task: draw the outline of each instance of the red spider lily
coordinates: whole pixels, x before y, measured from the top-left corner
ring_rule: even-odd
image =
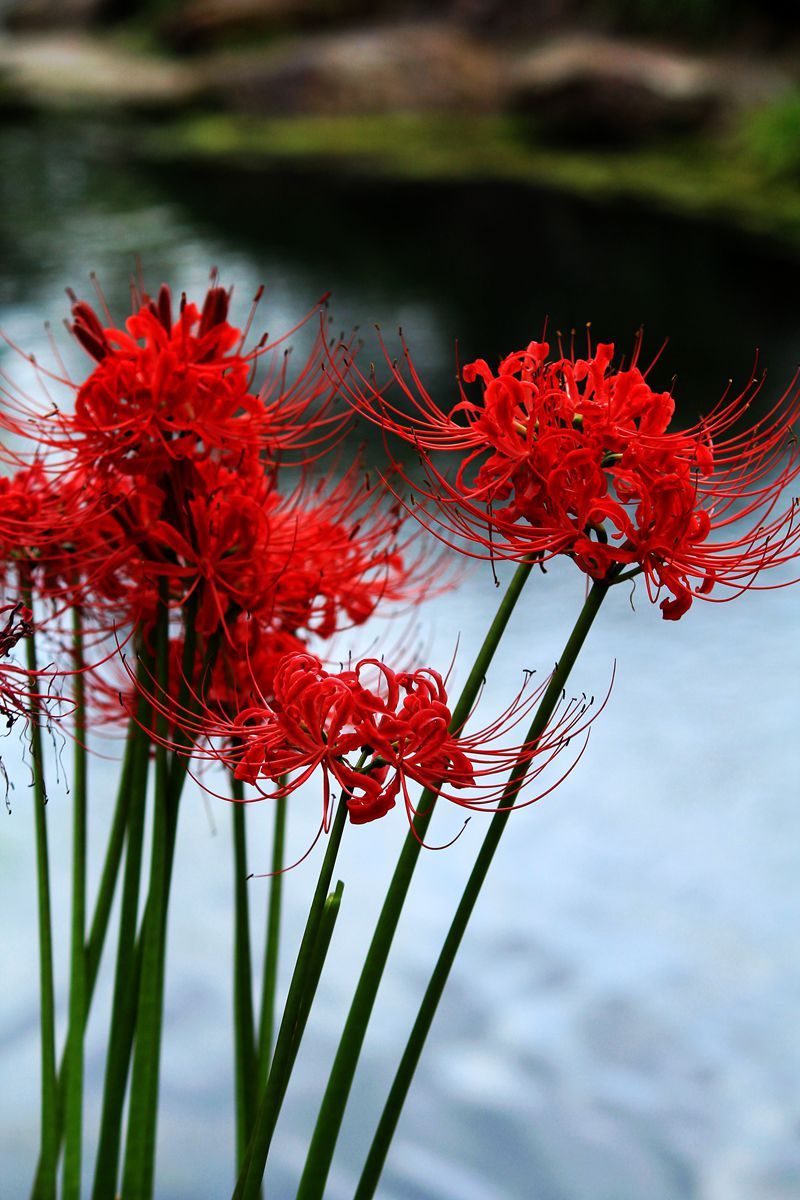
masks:
[[[108,631],[137,626],[146,638],[155,616],[159,579],[168,581],[170,606],[177,612],[194,596],[199,664],[204,643],[220,627],[225,632],[211,686],[216,699],[227,691],[240,708],[271,692],[271,681],[278,659],[291,650],[303,650],[310,634],[327,640],[336,633],[363,624],[381,601],[415,602],[421,592],[442,586],[440,564],[420,554],[409,559],[407,542],[398,540],[404,514],[398,506],[386,509],[384,489],[372,486],[354,464],[342,478],[303,479],[288,497],[278,494],[272,477],[255,468],[251,474],[235,473],[211,461],[175,468],[167,493],[151,484],[138,489],[128,482],[104,520],[93,526],[91,545],[87,538],[85,570],[92,578],[94,627]],[[120,681],[99,682],[103,714],[119,717]],[[176,696],[181,676],[177,664],[171,694]]]
[[[33,563],[38,560],[44,547],[50,545],[55,537],[60,541],[60,530],[63,525],[63,502],[41,462],[34,461],[32,465],[17,471],[13,476],[0,476],[0,558],[5,566],[13,562]]]
[[[185,496],[180,507],[167,519],[159,518],[149,531],[149,550],[155,557],[146,564],[145,571],[155,579],[165,577],[174,581],[181,591],[178,601],[182,604],[196,592],[198,601],[196,619],[198,634],[208,635],[225,622],[233,610],[250,609],[258,605],[263,596],[265,571],[270,535],[269,507],[248,495],[235,478],[217,478],[211,486],[202,486]]]
[[[299,636],[282,628],[268,629],[243,613],[232,627],[230,633],[231,645],[223,648],[205,687],[200,679],[196,680],[193,691],[196,695],[202,690],[208,704],[218,711],[233,714],[273,697],[275,676],[280,662],[288,654],[303,653],[308,649]]]
[[[130,596],[130,578],[136,572],[129,545],[120,534],[123,497],[112,494],[81,470],[59,476],[53,474],[41,460],[34,460],[32,465],[0,479],[0,571],[7,587],[20,582],[45,604],[48,631],[58,636],[59,617],[75,604],[83,608],[85,620],[85,634],[90,640],[93,632],[101,638],[116,625],[122,599]],[[144,486],[135,493],[139,509],[152,489]],[[66,640],[71,642],[71,633],[65,633]]]
[[[213,280],[201,308],[182,298],[176,315],[169,287],[162,286],[155,301],[137,284],[132,288],[133,312],[122,328],[116,327],[101,295],[99,305],[103,320],[89,303],[73,298],[71,333],[96,364],[85,383],[74,384],[59,361],[59,374],[36,366],[41,383],[65,386],[74,393],[74,412],[64,412],[54,400],[46,410],[9,383],[4,390],[7,404],[2,423],[15,433],[66,454],[66,465],[82,465],[96,472],[107,469],[158,480],[176,461],[201,461],[212,455],[235,464],[247,453],[273,463],[295,454],[307,462],[340,438],[350,420],[350,413],[334,411],[335,392],[321,367],[331,352],[322,329],[305,363],[292,378],[284,345],[289,334],[270,340],[266,335],[249,351],[244,346],[263,288],[258,291],[244,333],[228,322],[230,294]],[[255,385],[255,365],[263,358],[268,366],[262,386]]]
[[[800,469],[792,428],[800,412],[798,394],[790,388],[768,414],[741,432],[742,419],[761,387],[752,382],[739,397],[723,399],[695,428],[671,433],[672,395],[653,391],[635,361],[626,371],[612,368],[613,346],[601,344],[585,358],[550,357],[548,343],[533,343],[502,361],[495,375],[482,359],[463,368],[464,383],[480,381],[481,395],[473,400],[461,386],[459,401],[448,411],[437,406],[425,388],[403,344],[410,383],[395,364],[390,365],[410,414],[361,373],[338,374],[340,388],[356,410],[417,448],[425,474],[422,484],[397,462],[393,467],[414,490],[408,509],[443,541],[481,559],[544,560],[566,553],[593,579],[628,567],[644,573],[651,598],[668,591],[660,606],[665,619],[679,619],[697,595],[706,597],[718,585],[728,589],[725,599],[751,587],[782,586],[754,583],[759,572],[797,557],[800,531],[795,502],[779,503]],[[440,452],[461,453],[461,462],[452,478],[437,462]]]
[[[8,584],[21,574],[26,584],[59,607],[64,608],[77,601],[84,591],[84,574],[88,558],[87,549],[107,508],[105,498],[80,473],[56,479],[41,460],[34,460],[32,464],[19,470],[12,476],[0,476],[0,571]]]
[[[236,473],[214,460],[177,465],[161,485],[124,475],[94,487],[69,476],[59,488],[41,467],[17,473],[13,480],[4,480],[5,508],[0,517],[0,551],[9,565],[24,557],[35,565],[37,584],[42,595],[62,603],[81,601],[88,629],[101,634],[131,626],[149,627],[154,617],[159,580],[168,580],[171,606],[179,607],[196,596],[198,632],[205,637],[234,620],[240,610],[253,614],[264,628],[329,637],[336,631],[363,623],[381,600],[414,601],[423,583],[435,587],[438,565],[417,557],[407,562],[408,542],[398,540],[404,514],[397,505],[387,508],[383,489],[372,486],[355,465],[340,479],[304,480],[287,497],[276,490],[275,479],[252,461]],[[68,520],[66,496],[76,501]]]
[[[194,304],[182,304],[178,319],[173,325],[171,296],[167,288],[162,288],[157,303],[148,301],[126,321],[126,330],[104,328],[93,309],[83,302],[74,303],[72,333],[98,364],[77,393],[74,413],[66,420],[70,446],[79,459],[89,455],[94,464],[110,465],[123,472],[159,478],[172,462],[230,449],[239,454],[243,445],[258,449],[266,436],[266,413],[258,398],[249,391],[251,367],[247,359],[234,351],[240,332],[227,323],[228,298],[223,288],[210,288],[201,313]]]
[[[61,494],[41,462],[34,461],[32,465],[21,469],[11,476],[0,476],[0,557],[5,562],[12,560],[37,561],[45,549],[62,542],[64,527],[70,523],[66,518],[65,494]],[[74,498],[74,490],[68,494]]]
[[[43,561],[42,536],[51,537],[49,552],[56,563],[69,562],[68,584],[86,600],[86,622],[101,633],[152,622],[159,581],[167,580],[173,608],[195,598],[198,633],[205,637],[246,610],[267,627],[329,636],[337,630],[366,620],[380,599],[414,599],[415,564],[405,565],[399,507],[386,510],[384,492],[360,481],[356,463],[337,484],[329,477],[311,487],[305,479],[289,496],[280,496],[276,484],[276,460],[292,450],[314,456],[352,417],[331,412],[335,391],[320,365],[332,353],[321,334],[305,366],[290,378],[286,356],[268,355],[284,340],[262,341],[250,352],[243,349],[253,313],[243,335],[228,323],[229,294],[213,284],[201,309],[183,300],[176,318],[168,289],[162,288],[156,301],[134,288],[134,312],[123,331],[114,327],[101,296],[106,323],[87,303],[74,301],[72,332],[97,365],[88,380],[75,388],[75,411],[38,413],[22,396],[15,411],[29,420],[9,423],[48,451],[47,467],[37,466],[37,478],[50,489],[32,534],[35,506],[25,516],[24,530],[9,508],[0,524],[12,555],[15,543],[36,544],[37,562]],[[252,391],[255,362],[265,356],[271,368],[260,392]],[[56,520],[66,494],[77,497],[77,520]],[[47,597],[68,595],[61,584],[38,573]]]
[[[231,714],[208,702],[178,711],[168,697],[148,696],[153,705],[168,717],[173,728],[181,728],[196,757],[223,762],[241,779],[256,786],[263,796],[280,797],[296,790],[320,767],[323,775],[323,827],[328,827],[332,781],[345,791],[351,823],[362,824],[385,816],[401,794],[410,820],[416,812],[407,787],[412,780],[468,810],[495,811],[503,791],[504,777],[521,756],[528,762],[528,781],[538,776],[565,748],[571,737],[586,731],[591,721],[586,700],[566,704],[537,742],[521,746],[495,746],[532,711],[547,685],[520,693],[502,715],[488,727],[468,734],[450,729],[452,718],[443,678],[432,668],[396,672],[377,659],[368,658],[336,673],[327,669],[318,656],[304,652],[284,655],[274,674],[271,698]],[[351,759],[366,756],[366,765],[355,766]],[[270,793],[263,789],[268,782],[279,785]]]
[[[381,602],[417,603],[424,589],[429,595],[442,585],[442,564],[421,550],[409,557],[412,539],[401,530],[407,514],[397,502],[387,507],[385,489],[372,483],[355,462],[339,480],[332,473],[315,481],[303,480],[272,514],[270,541],[271,590],[264,604],[251,610],[270,625],[297,632],[310,632],[324,639],[367,620]]]
[[[437,587],[439,564],[419,556],[408,559],[408,540],[398,540],[404,514],[397,506],[386,508],[384,491],[362,479],[356,465],[341,480],[303,481],[288,496],[278,493],[273,476],[266,476],[257,464],[236,473],[213,460],[176,469],[163,490],[151,484],[119,495],[105,521],[97,523],[94,543],[97,564],[88,549],[86,568],[115,623],[126,624],[154,611],[158,579],[168,580],[171,605],[178,607],[195,596],[198,632],[204,636],[230,624],[242,610],[252,615],[265,628],[324,637],[367,620],[380,600],[413,601],[421,590],[423,572],[429,587]]]

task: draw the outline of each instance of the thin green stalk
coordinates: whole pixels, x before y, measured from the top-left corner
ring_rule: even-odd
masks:
[[[437,793],[427,788],[422,794],[413,828],[406,837],[365,960],[332,1067],[309,1155],[320,1159],[320,1168],[327,1175],[369,1020],[394,936],[420,851],[435,805]],[[522,562],[518,566],[502,599],[453,712],[452,729],[460,730],[473,707],[490,664],[532,567],[532,563]]]
[[[344,883],[340,879],[337,883],[335,890],[327,896],[315,945],[302,1005],[296,1021],[290,1070],[292,1069],[299,1049],[327,956],[340,908],[344,887]]]
[[[86,947],[87,994],[85,1020],[90,1009],[109,921],[128,825],[129,810],[132,794],[138,797],[140,792],[143,806],[147,778],[134,782],[136,746],[149,745],[142,728],[146,726],[145,710],[141,705],[137,715],[129,722],[115,810],[95,905],[95,910]],[[120,1033],[122,1051],[126,1076],[132,1045],[136,1008],[135,1000],[141,968],[141,937],[136,948],[131,987],[134,1002],[128,1005]],[[185,760],[176,755],[172,764],[168,791],[171,811],[170,834],[168,841],[168,874],[171,869],[176,823],[176,810],[186,778]],[[68,1075],[66,1052],[62,1058],[58,1080],[58,1129],[59,1145],[63,1130],[64,1108]],[[142,652],[140,657],[139,680],[145,689],[152,681],[153,662]],[[212,638],[203,670],[213,665],[218,646],[218,638]],[[184,664],[194,652],[195,641],[191,630],[186,637]],[[41,1166],[39,1162],[31,1199],[38,1200],[41,1196],[40,1180]],[[191,710],[192,705],[187,704],[186,694],[182,686],[181,703]],[[124,1084],[123,1080],[120,1106],[124,1099]]]
[[[122,1119],[138,993],[140,961],[136,940],[149,760],[149,737],[142,728],[136,728],[125,866],[119,922],[119,933],[99,1138],[92,1195],[93,1200],[103,1200],[116,1194]],[[139,711],[146,729],[150,707],[142,699]]]
[[[170,874],[171,818],[169,800],[169,760],[164,741],[168,732],[165,714],[159,713],[156,724],[154,809],[149,893],[142,931],[142,953],[127,1139],[123,1176],[122,1196],[129,1200],[150,1200],[153,1194],[159,1073],[165,961],[166,919]],[[156,626],[156,675],[159,695],[168,695],[168,671],[169,637],[166,586],[162,580]]]
[[[448,932],[421,1004],[376,1131],[355,1195],[353,1200],[372,1200],[416,1068],[459,947],[490,865],[526,774],[527,763],[524,754],[514,766],[495,814],[492,819]],[[608,583],[595,582],[538,707],[525,740],[528,744],[536,742],[543,734],[557,706],[574,663],[608,590]],[[298,1194],[298,1200],[322,1196],[325,1179],[311,1161]]]
[[[63,1172],[63,1200],[80,1200],[83,1120],[83,1051],[87,991],[85,944],[87,843],[87,755],[82,612],[79,604],[73,606],[74,702],[74,768],[73,791],[74,821],[73,831],[71,956],[69,1006],[69,1028],[66,1053],[68,1065],[65,1104],[65,1142]]]
[[[132,774],[132,729],[135,724],[131,721],[123,760],[119,787],[90,931],[85,947],[86,961],[86,1003],[84,1009],[84,1026],[88,1019],[110,915],[126,833]],[[66,1043],[59,1067],[57,1083],[57,1126],[59,1147],[63,1136],[68,1072],[68,1051],[71,1032],[68,1027]],[[40,1177],[41,1163],[37,1163],[36,1175],[32,1191],[33,1200],[40,1195]]]
[[[130,984],[115,1012],[119,1024],[113,1054],[115,1084],[108,1086],[109,1099],[108,1114],[108,1151],[104,1154],[102,1137],[98,1152],[96,1182],[92,1200],[106,1200],[106,1196],[119,1193],[107,1191],[106,1180],[115,1180],[119,1165],[122,1118],[128,1074],[130,1069],[134,1034],[137,1030],[140,991],[142,987],[144,950],[154,908],[150,893],[146,902],[142,925],[126,971]],[[167,822],[166,847],[165,884],[168,896],[175,854],[175,820]],[[169,776],[168,794],[173,803],[178,804],[186,773]],[[143,830],[137,829],[138,857],[142,856]],[[134,874],[140,874],[140,864],[133,868]],[[160,1019],[163,1019],[163,991]],[[112,1050],[109,1049],[109,1065],[112,1060]],[[166,920],[164,920],[164,936],[166,936]],[[154,1116],[154,1135],[156,1131]]]
[[[109,1041],[100,1139],[92,1200],[104,1200],[115,1193],[119,1164],[122,1114],[134,1035],[137,1025],[139,993],[142,982],[146,932],[151,927],[154,904],[149,895],[138,940],[136,931],[144,826],[144,815],[150,744],[146,728],[150,719],[150,706],[142,699],[137,716],[137,729],[142,747],[142,779],[133,789],[140,798],[139,811],[132,812],[126,863],[126,875],[120,915],[120,938],[114,996],[112,1037]],[[168,896],[172,875],[179,804],[186,780],[186,761],[183,755],[175,755],[163,770],[167,775],[166,798],[166,832],[163,836],[164,853],[162,882]],[[188,708],[186,679],[190,678],[197,649],[192,607],[188,611],[179,705]],[[139,676],[144,688],[151,678],[152,664],[144,658],[140,661]],[[211,668],[216,657],[219,638],[212,638],[203,669]],[[164,910],[163,923],[166,938],[166,914]]]
[[[54,982],[53,975],[53,950],[47,832],[45,808],[47,802],[40,718],[40,699],[35,635],[32,631],[26,640],[27,667],[30,673],[29,690],[31,697],[29,724],[31,748],[37,869],[38,915],[40,970],[41,1102],[41,1147],[38,1197],[42,1200],[55,1200],[58,1150]],[[23,585],[23,603],[32,610],[31,589]]]
[[[256,1104],[257,1066],[252,987],[252,965],[249,910],[247,881],[248,877],[245,818],[244,787],[242,781],[231,776],[234,862],[235,935],[234,942],[233,985],[237,1171],[241,1169],[254,1122]]]
[[[267,930],[264,961],[261,1010],[259,1028],[259,1043],[258,1086],[260,1091],[266,1084],[274,1034],[274,1018],[278,968],[286,829],[287,797],[282,797],[275,800],[271,869],[268,897]]]
[[[138,1006],[135,1015],[135,1042],[122,1191],[125,1200],[151,1200],[154,1182],[161,1038],[163,1019],[167,918],[180,800],[187,775],[187,763],[191,744],[188,738],[175,737],[180,749],[169,757],[164,747],[167,731],[167,717],[159,712],[156,727],[156,744],[153,837],[149,891],[137,950]],[[196,622],[197,600],[195,595],[184,610],[184,642],[181,683],[177,700],[178,711],[195,712],[198,704],[191,691],[196,653]],[[168,629],[165,594],[166,582],[162,581],[160,606],[163,614],[158,624],[156,676],[159,695],[168,695]],[[196,687],[199,692],[215,663],[222,635],[219,630],[209,641]],[[128,1029],[128,1046],[130,1051],[133,1029]]]
[[[234,1192],[234,1200],[257,1200],[272,1138],[289,1080],[296,1053],[295,1041],[299,1019],[304,1010],[306,993],[312,977],[317,944],[330,883],[347,816],[347,798],[344,794],[339,802],[329,835],[326,850],[297,957],[278,1034],[267,1083],[261,1097],[253,1133],[245,1161]],[[366,756],[362,756],[359,767],[363,765]]]
[[[95,909],[86,945],[87,1000],[85,1018],[88,1016],[103,950],[124,847],[131,797],[135,794],[134,779],[134,759],[133,748],[136,743],[137,726],[132,720],[129,724],[117,798],[99,885],[95,902]]]

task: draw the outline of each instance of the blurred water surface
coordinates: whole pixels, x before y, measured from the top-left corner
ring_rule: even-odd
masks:
[[[581,764],[557,792],[513,818],[475,915],[407,1105],[380,1191],[382,1200],[782,1200],[800,1196],[800,852],[797,592],[751,593],[726,606],[697,603],[680,624],[663,623],[642,592],[619,588],[608,600],[572,678],[575,690],[602,695],[617,661],[617,683]],[[433,389],[451,389],[457,338],[461,357],[495,357],[540,334],[544,319],[565,330],[593,321],[593,336],[629,347],[641,323],[651,350],[672,339],[655,372],[664,387],[672,377],[687,420],[713,403],[731,377],[743,387],[759,348],[773,396],[788,384],[800,356],[794,260],[718,230],[503,188],[393,188],[367,180],[343,183],[312,174],[270,179],[146,171],[106,157],[89,129],[31,123],[0,131],[0,297],[3,329],[11,340],[46,359],[45,319],[56,325],[67,310],[64,286],[89,294],[88,271],[96,270],[112,308],[124,313],[132,258],[140,254],[148,280],[199,295],[213,263],[235,288],[241,316],[260,281],[269,287],[263,320],[272,332],[291,325],[330,289],[337,323],[402,327]],[[230,977],[231,870],[227,807],[194,791],[186,796],[179,834],[171,918],[159,1152],[158,1200],[220,1200],[230,1189],[233,1133]],[[0,1196],[26,1196],[38,1144],[38,1011],[33,831],[26,774],[12,733],[1,750],[16,785],[0,837],[1,987]],[[328,1195],[348,1200],[416,1005],[485,826],[476,816],[452,849],[423,855],[369,1033]],[[406,824],[399,810],[373,826],[347,829],[339,871],[346,884],[341,919],[276,1139],[270,1195],[291,1198],[328,1066]],[[491,718],[519,687],[523,668],[547,670],[558,656],[583,596],[583,579],[567,563],[532,581],[490,675],[480,711]],[[457,676],[462,680],[499,595],[487,569],[475,568],[454,591],[425,605],[422,620],[432,663],[446,669],[459,637]],[[57,930],[66,948],[69,806],[61,772],[49,804]],[[103,1016],[111,988],[108,968],[100,977],[87,1048],[87,1143],[92,1144],[102,1080]],[[315,878],[318,853],[286,878],[284,985]],[[92,765],[92,846],[102,846],[117,770],[100,758]],[[302,854],[319,819],[314,788],[291,801],[290,853]],[[270,813],[261,805],[249,814],[254,870],[268,869]],[[351,640],[354,651],[395,639],[393,628],[377,621]],[[460,828],[460,813],[441,812],[433,834],[444,842]],[[0,366],[26,383],[31,377],[12,350],[1,349]],[[267,881],[250,883],[257,940]],[[56,964],[63,1002],[66,954]]]

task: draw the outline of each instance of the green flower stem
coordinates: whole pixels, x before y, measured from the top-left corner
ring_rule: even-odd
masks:
[[[141,960],[136,939],[149,761],[149,738],[145,730],[137,726],[135,734],[127,840],[126,858],[120,910],[118,945],[101,1118],[92,1200],[103,1200],[116,1194],[122,1117],[135,1019]],[[150,707],[142,698],[139,702],[139,715],[146,730]]]
[[[85,1025],[91,1005],[116,885],[125,837],[131,788],[135,722],[130,722],[115,809],[95,904],[95,909],[90,931],[85,947],[86,961],[86,1001],[83,1017]],[[65,1050],[60,1061],[57,1083],[57,1126],[59,1147],[64,1133],[64,1116],[68,1075],[68,1051],[71,1033],[68,1028]],[[33,1200],[41,1194],[40,1183],[41,1163],[37,1163],[36,1176],[32,1191]]]
[[[69,1002],[69,1030],[66,1050],[68,1067],[66,1082],[65,1113],[65,1142],[63,1172],[63,1200],[80,1200],[81,1183],[83,1084],[83,1045],[86,1020],[86,963],[85,944],[87,843],[87,765],[85,692],[82,613],[80,605],[73,606],[74,702],[74,767],[73,792],[74,819],[73,834],[71,959]]]
[[[234,866],[235,937],[234,942],[233,984],[237,1170],[241,1169],[252,1130],[256,1106],[257,1066],[252,985],[252,963],[247,878],[248,880],[244,788],[242,781],[231,776]]]
[[[179,804],[186,778],[191,743],[187,737],[175,737],[180,750],[168,755],[164,745],[167,733],[167,716],[159,712],[156,723],[157,742],[155,756],[154,819],[149,891],[136,951],[137,1005],[135,1012],[135,1042],[122,1191],[123,1200],[151,1200],[154,1184],[160,1055],[163,1012],[168,904],[173,868]],[[197,695],[191,691],[197,646],[196,631],[197,595],[184,608],[184,643],[181,680],[177,702],[178,710],[193,715],[198,709]],[[160,696],[168,696],[168,621],[165,595],[167,583],[160,581],[160,616],[157,622],[157,688]],[[216,632],[209,641],[196,685],[197,693],[214,666],[221,641],[221,631]],[[127,1028],[128,1057],[132,1047],[134,1028]]]
[[[47,831],[45,807],[47,802],[41,732],[40,699],[35,635],[32,631],[26,640],[27,667],[30,673],[29,690],[31,698],[29,724],[31,746],[37,873],[40,982],[41,1094],[41,1146],[37,1196],[42,1200],[55,1200],[58,1150],[54,980],[53,975],[53,950]],[[22,584],[23,603],[32,610],[32,598],[30,588]]]
[[[165,714],[159,713],[156,723],[154,810],[149,892],[142,930],[142,953],[127,1139],[123,1176],[122,1194],[125,1200],[150,1200],[153,1194],[160,1052],[165,964],[166,919],[169,885],[171,849],[174,844],[169,798],[170,763],[164,743],[168,732]],[[169,628],[165,581],[160,581],[159,606],[156,622],[156,674],[159,696],[168,695]]]
[[[331,879],[347,816],[347,796],[342,794],[331,828],[320,874],[313,897],[290,985],[267,1082],[262,1094],[246,1159],[234,1192],[234,1200],[257,1200],[271,1141],[288,1084],[296,1052],[296,1035],[300,1016],[304,1012],[306,995],[312,978],[318,940]],[[362,755],[358,767],[362,767],[367,755]]]
[[[142,850],[149,749],[149,739],[142,729],[149,719],[149,707],[142,699],[136,725],[141,741],[140,773],[132,790],[137,799],[138,811],[132,811],[128,842],[128,854],[120,923],[120,942],[114,992],[112,1039],[109,1044],[100,1139],[92,1199],[99,1200],[115,1195],[121,1136],[122,1112],[136,1024],[146,932],[152,907],[149,897],[138,940],[135,939]],[[174,754],[168,773],[167,790],[167,816],[165,842],[165,887],[169,893],[174,855],[178,808],[186,776],[186,759]],[[195,650],[195,639],[187,632],[184,660],[184,668]],[[151,678],[151,668],[145,661],[140,667],[140,680],[145,686]],[[212,639],[204,669],[213,663],[218,643]]]
[[[340,908],[344,888],[344,884],[340,879],[337,883],[335,890],[327,896],[314,949],[306,988],[295,1028],[290,1069],[292,1069],[303,1035],[316,993],[321,975],[327,956]]]
[[[136,794],[134,783],[134,750],[139,732],[135,722],[130,721],[128,728],[115,809],[95,904],[95,909],[86,945],[86,1005],[84,1019],[88,1018],[88,1014],[99,969],[122,857],[132,796]]]
[[[267,1082],[274,1031],[274,1019],[279,951],[286,828],[287,798],[283,797],[275,800],[271,869],[268,898],[267,925],[259,1032],[258,1089],[263,1089]]]
[[[512,770],[498,807],[503,810],[495,813],[475,862],[428,985],[374,1137],[354,1199],[369,1200],[374,1196],[387,1154],[418,1062],[460,944],[495,852],[526,774],[527,764],[522,756]],[[542,736],[555,710],[574,663],[608,590],[608,583],[595,581],[538,708],[524,741],[531,744]],[[322,1196],[324,1177],[314,1175],[313,1163],[310,1167],[306,1191],[301,1187],[298,1197]]]
[[[436,801],[436,791],[427,788],[422,794],[413,826],[405,840],[368,950],[332,1068],[307,1159],[307,1173],[313,1165],[314,1177],[327,1178],[334,1150],[367,1027],[402,909]],[[518,566],[491,624],[454,710],[451,729],[460,730],[472,709],[492,659],[533,565],[523,561]]]

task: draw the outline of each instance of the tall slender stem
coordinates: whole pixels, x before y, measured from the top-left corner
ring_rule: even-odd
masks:
[[[170,818],[168,788],[169,782],[169,759],[164,743],[167,732],[166,716],[159,712],[156,733],[154,807],[149,892],[142,930],[142,958],[138,997],[136,1033],[122,1193],[126,1200],[149,1200],[153,1193],[164,975],[164,955],[170,864]],[[169,635],[166,584],[162,580],[159,590],[159,604],[156,625],[156,677],[160,696],[168,695]]]
[[[47,829],[45,808],[47,801],[41,731],[41,710],[35,635],[33,630],[26,639],[26,653],[31,701],[29,724],[31,750],[37,868],[38,918],[40,972],[41,1103],[41,1144],[38,1200],[55,1200],[58,1149],[53,950]],[[24,604],[32,610],[31,589],[23,582],[22,591]]]
[[[86,961],[86,1000],[83,1016],[85,1026],[91,1006],[114,895],[125,838],[131,789],[133,732],[136,723],[130,722],[112,823],[95,903],[95,910],[85,947]],[[57,1135],[59,1146],[64,1132],[64,1117],[68,1076],[68,1049],[72,1031],[68,1028],[66,1043],[59,1067],[57,1083]],[[40,1195],[40,1179],[41,1163],[39,1161],[32,1191],[33,1199]]]
[[[187,774],[187,761],[191,751],[190,738],[176,735],[177,750],[170,757],[165,748],[168,720],[165,712],[159,712],[156,723],[156,740],[153,836],[149,890],[134,962],[138,980],[138,1006],[136,1010],[135,1044],[122,1193],[125,1200],[151,1200],[154,1185],[160,1058],[166,960],[167,917],[180,801]],[[184,641],[177,711],[193,713],[199,706],[198,696],[209,671],[213,670],[221,639],[221,629],[209,639],[199,676],[195,681],[197,641],[196,622],[198,599],[196,592],[183,610]],[[169,632],[166,597],[167,581],[162,579],[159,585],[159,615],[156,628],[157,655],[156,672],[158,693],[163,697],[168,695]],[[133,1028],[130,1024],[127,1031],[128,1056],[132,1045]]]
[[[260,1090],[265,1086],[268,1073],[273,1039],[281,922],[283,878],[286,830],[287,796],[275,799],[271,868],[268,896],[267,923],[267,933],[265,947],[258,1050],[259,1056],[258,1085]]]
[[[309,1154],[319,1161],[319,1169],[327,1176],[367,1027],[402,909],[436,801],[437,792],[427,788],[421,795],[413,830],[406,837],[366,956],[332,1067]],[[453,712],[452,729],[460,730],[472,709],[487,671],[532,567],[532,563],[524,562],[518,566],[502,599]]]
[[[372,1200],[411,1082],[455,958],[485,878],[526,774],[528,764],[523,754],[513,768],[496,812],[491,821],[433,971],[381,1117],[353,1200]],[[535,743],[543,735],[554,712],[578,654],[586,638],[608,589],[608,583],[595,581],[535,714],[525,740],[527,744]],[[325,1180],[309,1160],[309,1169],[298,1194],[298,1200],[309,1200],[314,1196],[321,1196]]]
[[[294,1063],[314,1000],[338,917],[345,884],[339,880],[334,891],[330,892],[326,899],[315,944],[302,1004],[296,1021],[290,1070]]]
[[[69,1004],[69,1028],[66,1053],[68,1066],[65,1103],[65,1145],[63,1171],[63,1200],[80,1200],[83,1119],[83,1046],[86,1018],[87,978],[85,944],[87,843],[87,728],[85,702],[83,631],[81,606],[76,603],[73,608],[74,699],[75,703],[74,722],[73,837],[71,958]]]
[[[231,776],[234,865],[235,931],[233,969],[234,1046],[236,1110],[237,1171],[241,1169],[252,1130],[256,1105],[258,1067],[257,1063],[252,988],[252,963],[247,879],[246,810],[243,782]]]
[[[296,1053],[296,1039],[298,1023],[303,1012],[309,984],[313,978],[318,939],[324,916],[326,901],[347,815],[347,796],[342,794],[331,828],[320,874],[313,897],[290,985],[267,1082],[260,1101],[253,1133],[245,1161],[234,1192],[234,1200],[257,1200],[271,1141],[288,1084]],[[363,755],[358,767],[362,767],[367,755]]]
[[[92,1199],[101,1200],[116,1194],[122,1115],[129,1065],[132,1033],[137,1005],[140,957],[137,953],[136,939],[149,761],[149,738],[146,731],[149,719],[150,705],[140,696],[137,713],[140,722],[131,733],[134,748],[128,823],[126,856],[119,921],[119,933],[101,1118]],[[144,668],[140,662],[140,678]]]
[[[88,1017],[108,926],[124,846],[130,804],[136,793],[134,785],[134,746],[138,744],[136,722],[132,720],[128,726],[125,748],[116,803],[95,903],[95,908],[86,944],[87,980],[86,1004],[84,1019]]]

